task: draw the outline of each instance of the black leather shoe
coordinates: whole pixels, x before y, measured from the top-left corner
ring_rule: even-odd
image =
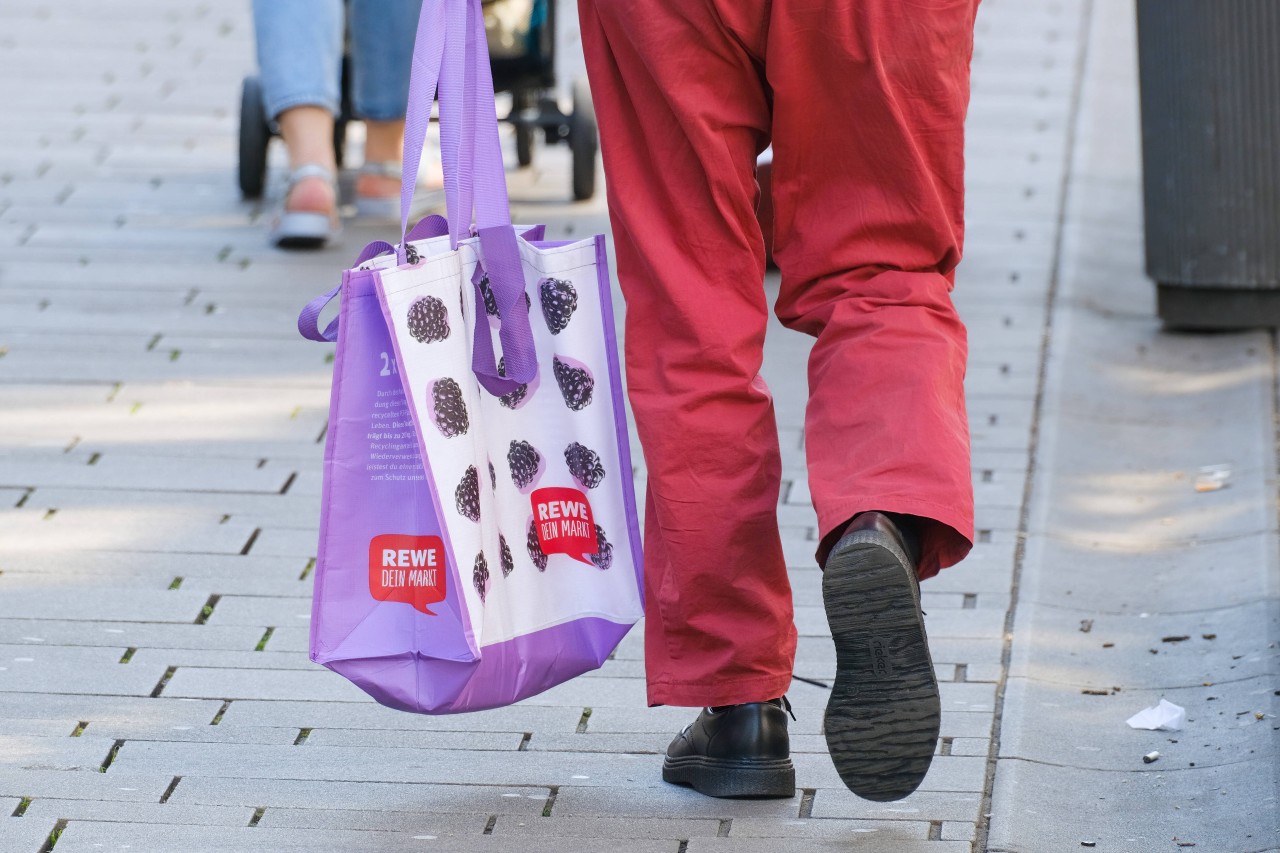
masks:
[[[855,794],[873,801],[893,801],[907,796],[919,786],[931,764],[940,726],[940,700],[921,611],[914,538],[885,513],[865,512],[854,518],[833,548],[824,566],[823,589],[824,604],[836,649],[837,672],[825,716],[824,729],[831,757],[843,781]]]
[[[790,707],[785,698],[772,701],[703,709],[695,721],[684,729],[672,742],[667,751],[662,773],[664,781],[692,786],[697,791],[708,796],[726,798],[783,798],[795,796],[795,770],[789,754],[787,717]]]

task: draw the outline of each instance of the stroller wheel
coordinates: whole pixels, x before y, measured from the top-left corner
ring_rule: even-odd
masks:
[[[265,184],[267,161],[267,150],[271,135],[265,112],[261,83],[257,76],[249,76],[243,80],[240,113],[238,181],[243,195],[247,200],[261,197]]]
[[[572,153],[572,180],[573,196],[575,200],[591,199],[595,193],[596,171],[596,159],[598,151],[598,129],[589,86],[584,78],[579,78],[572,84],[573,112],[569,120],[569,141]]]

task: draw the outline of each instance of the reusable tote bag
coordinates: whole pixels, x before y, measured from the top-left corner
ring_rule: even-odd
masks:
[[[343,278],[339,318],[322,334],[315,323],[327,296],[313,301],[298,320],[304,336],[337,341],[311,629],[311,658],[350,679],[383,705],[423,713],[453,713],[507,705],[599,666],[643,612],[640,544],[603,236],[573,242],[543,243],[540,228],[518,237],[510,221],[479,0],[426,0],[420,19],[407,120],[401,232],[403,236],[434,91],[439,81],[441,141],[451,225],[431,216],[401,240],[393,255],[376,255],[391,244],[373,243]]]

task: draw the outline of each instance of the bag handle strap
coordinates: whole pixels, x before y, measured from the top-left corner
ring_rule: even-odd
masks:
[[[440,102],[441,148],[452,246],[469,236],[474,212],[481,264],[486,268],[500,321],[499,337],[504,355],[504,375],[498,373],[487,323],[477,322],[474,340],[473,369],[481,385],[497,396],[533,380],[537,367],[517,237],[511,223],[481,0],[424,0],[417,32],[406,117],[401,224],[404,235],[433,102],[438,91]],[[405,262],[405,238],[396,249],[399,262]]]

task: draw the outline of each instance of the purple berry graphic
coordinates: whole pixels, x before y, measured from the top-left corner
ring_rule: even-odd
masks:
[[[478,284],[482,297],[485,306],[486,314],[492,317],[498,317],[499,313],[495,297],[491,288],[488,276],[486,272],[481,278]]]
[[[594,384],[594,379],[586,366],[567,358],[555,356],[553,360],[553,369],[556,380],[566,404],[571,410],[580,411],[591,403]]]
[[[527,492],[529,488],[538,478],[545,467],[545,463],[541,454],[528,441],[511,441],[508,453],[508,462],[512,475],[513,482],[520,491]]]
[[[527,550],[532,561],[539,571],[545,571],[548,563],[548,558],[542,549],[536,531],[534,522],[531,518],[528,524],[527,543]]]
[[[483,602],[486,598],[488,590],[489,578],[489,571],[487,561],[483,552],[479,552],[475,560],[473,572],[473,583]]]
[[[522,384],[508,394],[500,395],[498,399],[501,405],[512,410],[518,409],[528,397],[530,388],[529,384]],[[500,376],[505,376],[505,357],[500,357],[498,363],[498,372]],[[537,380],[535,376],[535,385]]]
[[[500,533],[500,562],[503,575],[505,577],[509,576],[514,569],[514,562],[512,553],[504,537]]]
[[[455,505],[458,512],[474,522],[479,522],[480,516],[480,499],[478,473],[475,466],[469,466],[466,470],[462,479],[455,491]]]
[[[549,329],[554,336],[566,328],[577,306],[577,292],[569,282],[548,277],[540,283],[539,291],[543,315]]]
[[[424,343],[442,341],[449,337],[450,331],[447,308],[439,298],[426,296],[415,301],[408,310],[408,328],[411,335],[418,341]]]
[[[496,298],[491,287],[488,275],[485,273],[480,279],[478,283],[485,309],[487,315],[495,319],[499,317],[499,310],[496,302]],[[527,308],[531,307],[531,302],[527,293],[524,294]]]
[[[460,386],[454,379],[445,377],[436,381],[431,385],[431,395],[432,403],[430,415],[433,422],[445,437],[452,437],[466,433],[469,428],[469,421]]]
[[[580,443],[574,442],[567,447],[564,452],[565,460],[570,472],[578,483],[589,490],[599,486],[605,475],[605,471],[602,465],[598,454]]]
[[[595,530],[598,540],[598,553],[589,556],[592,562],[598,569],[607,570],[611,567],[613,556],[613,546],[608,542],[604,529],[597,524]]]
[[[490,460],[487,466],[490,474],[491,486],[495,491],[497,484],[496,471],[493,463]]]

